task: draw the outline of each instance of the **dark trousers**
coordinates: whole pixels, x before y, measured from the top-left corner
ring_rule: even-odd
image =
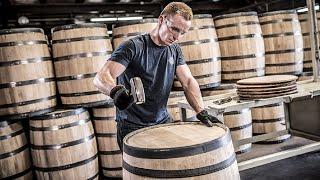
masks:
[[[123,140],[126,135],[132,132],[143,128],[148,127],[149,126],[141,126],[134,124],[131,123],[126,121],[119,121],[121,122],[117,122],[117,142],[122,153],[123,151]],[[170,117],[168,120],[163,122],[164,123],[159,123],[162,124],[169,123],[173,121]]]

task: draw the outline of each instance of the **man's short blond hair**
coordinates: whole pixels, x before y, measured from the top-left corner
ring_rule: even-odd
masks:
[[[193,14],[192,10],[189,6],[182,2],[171,2],[164,8],[160,15],[170,15],[172,16],[176,14],[180,14],[185,20],[189,21],[193,19]]]

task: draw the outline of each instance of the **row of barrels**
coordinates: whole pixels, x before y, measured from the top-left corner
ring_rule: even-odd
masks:
[[[98,106],[107,102],[109,97],[99,92],[92,83],[93,78],[110,56],[113,50],[111,41],[104,24],[72,24],[53,28],[51,44],[47,40],[42,30],[37,28],[0,30],[0,96],[5,98],[0,98],[0,118],[18,119],[40,115],[52,111],[57,105],[57,94],[64,106],[69,108]],[[278,12],[269,12],[258,16],[256,12],[247,12],[224,15],[213,18],[209,15],[195,15],[189,33],[178,42],[181,47],[187,63],[199,84],[201,89],[213,88],[221,85],[221,80],[227,82],[233,82],[240,79],[268,74],[301,74],[303,61],[301,28],[296,11],[282,11]],[[119,24],[113,27],[113,43],[115,48],[122,42],[127,39],[143,33],[150,32],[157,24],[157,19],[146,19],[139,22]],[[180,82],[175,81],[174,86],[177,90],[182,89]],[[52,57],[50,51],[50,44],[52,47]]]

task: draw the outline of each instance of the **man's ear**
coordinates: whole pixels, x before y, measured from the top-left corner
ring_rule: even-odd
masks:
[[[164,15],[160,15],[158,19],[159,24],[162,24],[165,18],[165,16]]]

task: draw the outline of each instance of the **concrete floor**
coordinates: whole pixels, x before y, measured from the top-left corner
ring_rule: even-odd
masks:
[[[312,152],[293,157],[268,164],[250,169],[244,170],[240,172],[241,178],[243,180],[320,180],[320,151],[315,151],[317,152]],[[267,145],[258,145],[254,144],[252,148],[251,152],[246,153],[238,155],[237,156],[238,163],[239,162],[243,161],[273,153],[295,148],[301,146],[313,143],[314,141],[302,138],[296,137],[292,137],[287,141],[279,144]]]

